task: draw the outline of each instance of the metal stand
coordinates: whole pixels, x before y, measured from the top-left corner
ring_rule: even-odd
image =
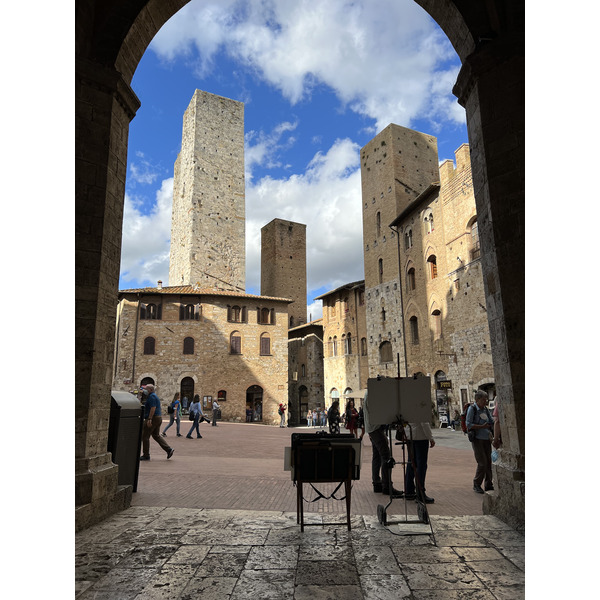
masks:
[[[385,526],[395,524],[414,524],[418,523],[429,524],[431,533],[435,542],[435,537],[432,529],[426,504],[423,500],[424,496],[424,492],[418,477],[412,447],[408,442],[412,440],[412,428],[409,423],[403,423],[401,416],[399,420],[388,428],[388,438],[390,450],[390,459],[389,463],[390,473],[390,500],[386,506],[378,505],[377,510],[377,515],[379,523]],[[395,429],[399,433],[401,441],[396,443],[402,445],[403,482],[405,481],[406,471],[406,453],[413,467],[417,492],[416,497],[418,519],[409,519],[407,508],[407,500],[404,494],[404,520],[391,522],[387,520],[387,510],[393,501],[393,487],[391,475],[391,469],[397,464],[393,457],[393,452],[392,431]],[[407,439],[404,430],[404,425],[408,425],[410,433],[410,440]],[[410,535],[429,535],[429,532],[421,532],[417,533],[411,532]]]

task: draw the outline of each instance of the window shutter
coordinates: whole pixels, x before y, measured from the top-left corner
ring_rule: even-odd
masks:
[[[272,309],[270,311],[270,323],[274,325],[275,323],[275,311],[276,310]]]
[[[140,319],[146,319],[146,304],[142,304],[144,303],[140,304]]]
[[[179,309],[179,319],[180,321],[185,319],[185,308],[183,304],[180,304]]]
[[[260,354],[263,355],[270,355],[270,338],[266,336],[262,336],[260,340]]]
[[[200,304],[197,304],[195,307],[195,320],[200,320],[200,316],[201,310]]]

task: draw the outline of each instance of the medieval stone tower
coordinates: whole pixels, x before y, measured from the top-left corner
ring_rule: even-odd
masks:
[[[290,298],[293,302],[289,307],[289,320],[288,327],[293,327],[306,323],[307,315],[306,240],[306,225],[278,219],[274,219],[261,229],[261,295]]]
[[[181,151],[175,161],[169,279],[169,286],[198,284],[202,288],[211,288],[245,291],[245,193],[244,170],[244,105],[240,102],[196,90],[184,114]]]
[[[397,356],[400,355],[400,367],[404,365],[404,354],[402,311],[399,289],[400,283],[398,248],[394,232],[388,226],[409,207],[434,182],[439,181],[437,142],[435,137],[393,124],[390,124],[361,149],[361,169],[363,216],[363,231],[367,333],[370,376],[376,375],[395,376],[398,368]],[[381,344],[388,344],[390,361],[383,364],[380,360]],[[400,375],[405,375],[403,367]]]

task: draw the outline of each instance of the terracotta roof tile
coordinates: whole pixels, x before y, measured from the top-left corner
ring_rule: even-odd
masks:
[[[164,286],[160,288],[156,287],[148,287],[131,289],[119,290],[119,296],[126,294],[147,294],[182,295],[227,296],[225,297],[247,298],[286,302],[290,303],[294,301],[288,298],[266,296],[249,294],[242,292],[209,288],[200,288],[196,286],[188,285],[184,286]]]

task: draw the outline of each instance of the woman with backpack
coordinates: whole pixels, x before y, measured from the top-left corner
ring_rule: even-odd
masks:
[[[179,400],[180,395],[178,391],[174,396],[172,401],[167,410],[169,415],[170,420],[168,425],[164,429],[162,433],[162,437],[167,437],[166,432],[176,421],[177,436],[181,437],[180,431],[181,409],[181,404]]]
[[[203,438],[199,430],[199,423],[201,419],[204,420],[204,415],[201,407],[200,398],[198,394],[196,394],[190,407],[189,416],[190,420],[193,420],[193,423],[186,437],[187,438],[192,439],[192,432],[195,430],[197,434],[197,439]]]

